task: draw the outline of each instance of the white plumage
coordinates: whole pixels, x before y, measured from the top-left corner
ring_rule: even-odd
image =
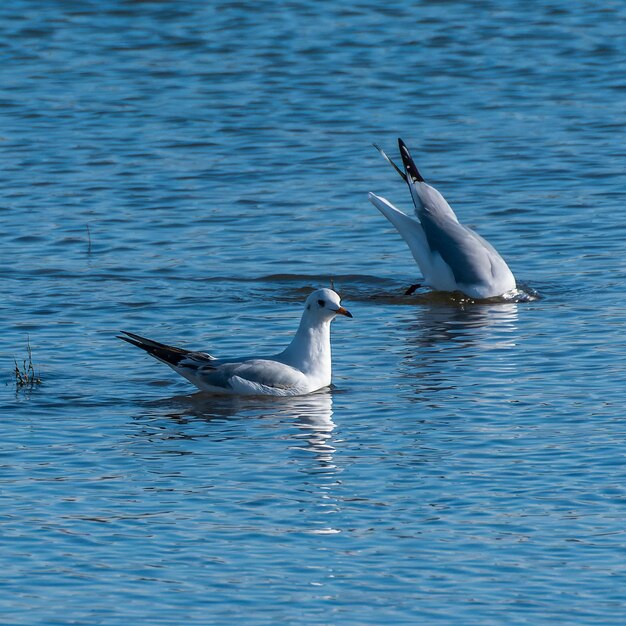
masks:
[[[392,165],[408,184],[415,208],[416,219],[401,212],[386,199],[371,193],[368,198],[396,228],[408,245],[424,277],[425,285],[439,291],[459,291],[474,299],[483,299],[499,296],[516,289],[516,281],[507,264],[491,244],[471,229],[460,223],[454,212],[439,191],[427,184],[419,173],[404,142],[399,138],[399,145],[404,167],[404,172],[379,148],[381,153]]]
[[[218,359],[204,352],[195,352],[167,345],[124,331],[120,338],[146,351],[152,356],[165,363],[200,389],[218,394],[292,396],[307,394],[330,385],[332,366],[331,359],[330,324],[337,314],[352,317],[351,313],[341,306],[339,296],[332,289],[319,289],[310,294],[305,303],[305,307],[299,327],[292,341],[285,350],[274,356],[225,359]]]

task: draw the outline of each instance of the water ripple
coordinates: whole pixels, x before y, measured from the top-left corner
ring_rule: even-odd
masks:
[[[473,624],[530,623],[623,624],[626,617],[624,422],[626,319],[621,303],[626,272],[623,161],[623,3],[503,2],[293,2],[177,2],[39,3],[17,0],[0,7],[3,92],[0,96],[0,227],[5,239],[0,254],[3,383],[0,458],[2,475],[0,607],[4,622],[14,624],[283,624]],[[356,317],[333,325],[334,388],[302,399],[222,399],[199,394],[171,371],[114,339],[121,328],[222,355],[277,351],[296,329],[305,294],[332,281]],[[420,275],[404,242],[366,200],[372,190],[410,211],[408,192],[370,145],[392,146],[399,135],[411,146],[424,176],[442,191],[461,217],[496,246],[513,269],[523,293],[510,301],[482,302],[422,290],[403,295]],[[28,341],[43,384],[17,391],[11,379],[15,360],[24,359]]]

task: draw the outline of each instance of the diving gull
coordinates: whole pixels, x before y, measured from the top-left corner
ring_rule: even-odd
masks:
[[[515,278],[504,260],[490,243],[468,227],[461,224],[452,209],[439,191],[426,183],[417,169],[406,145],[398,139],[404,172],[379,147],[375,146],[383,156],[396,170],[408,184],[415,208],[416,219],[403,213],[384,198],[370,192],[369,199],[395,227],[408,245],[424,277],[424,285],[438,291],[461,292],[473,299],[484,299],[499,296],[516,289]]]

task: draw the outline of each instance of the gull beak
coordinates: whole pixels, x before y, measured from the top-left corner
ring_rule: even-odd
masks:
[[[342,315],[347,316],[345,317],[353,318],[353,316],[348,310],[343,307],[339,307],[339,308],[335,310],[336,313]]]

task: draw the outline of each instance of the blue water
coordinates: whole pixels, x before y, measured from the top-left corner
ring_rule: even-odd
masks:
[[[0,405],[0,621],[4,624],[548,624],[623,624],[626,620],[626,371],[624,122],[626,107],[625,4],[614,1],[313,2],[41,2],[17,0],[0,5],[0,319]],[[369,144],[377,142],[394,155],[398,135],[409,144],[422,174],[443,192],[460,217],[498,247],[522,285],[540,297],[525,303],[469,304],[427,294],[401,295],[420,275],[402,239],[367,200],[367,191],[379,192],[408,211],[411,200],[401,181]],[[303,300],[313,287],[328,286],[331,275],[355,318],[333,323],[334,388],[308,397],[285,399],[203,397],[169,369],[114,338],[120,328],[223,356],[282,349],[298,323]],[[12,378],[13,358],[24,359],[29,338],[42,385],[17,391]]]

